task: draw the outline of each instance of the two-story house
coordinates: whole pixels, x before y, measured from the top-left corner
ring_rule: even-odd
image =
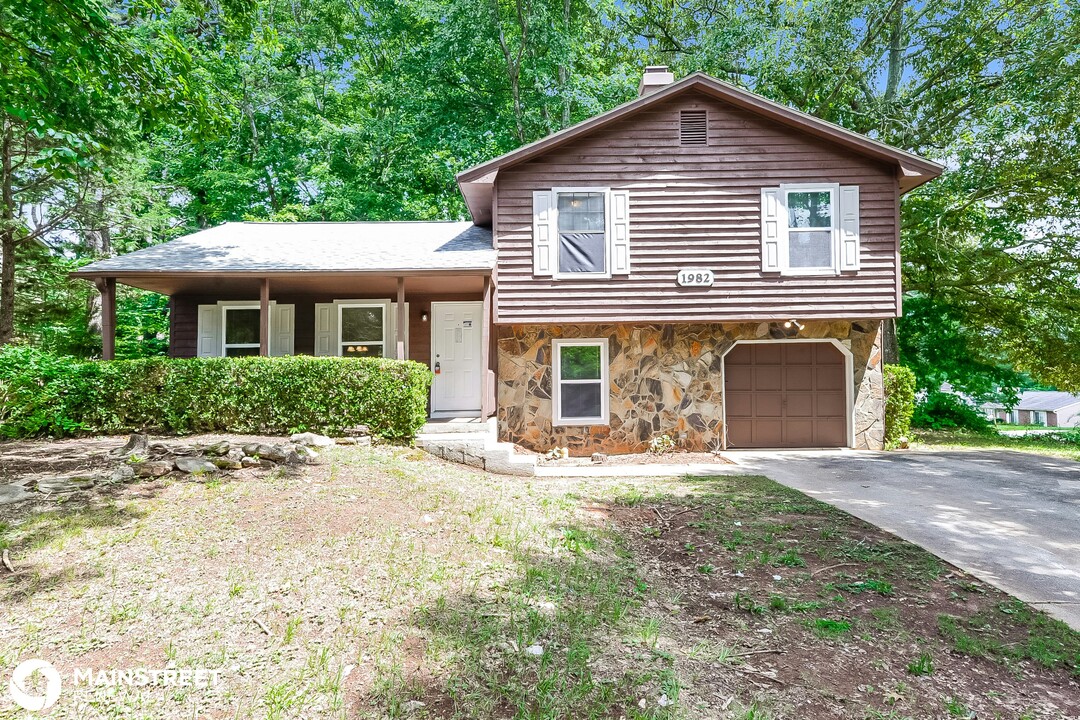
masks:
[[[429,365],[433,372],[432,416],[497,416],[500,438],[541,451],[562,444],[576,454],[642,451],[655,436],[667,433],[688,449],[764,447],[882,447],[883,391],[880,323],[901,313],[899,215],[900,195],[940,175],[941,166],[698,73],[676,82],[664,67],[650,67],[642,80],[640,98],[462,173],[457,178],[473,222],[317,223],[230,223],[130,254],[93,263],[76,274],[96,282],[103,294],[105,357],[112,356],[116,282],[170,295],[170,353],[176,357],[307,354],[409,358]]]

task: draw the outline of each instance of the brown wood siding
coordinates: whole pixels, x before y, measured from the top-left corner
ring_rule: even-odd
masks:
[[[197,353],[198,306],[202,304],[213,304],[221,300],[253,300],[247,297],[187,296],[174,296],[170,301],[170,356],[185,358],[195,357]],[[483,296],[474,294],[407,294],[406,299],[409,304],[409,359],[430,365],[431,351],[431,332],[430,309],[432,301],[481,301]],[[294,350],[296,354],[313,354],[315,337],[315,304],[332,302],[336,299],[345,299],[346,296],[308,296],[275,295],[271,293],[270,299],[280,304],[295,304]],[[376,296],[360,293],[347,295],[347,299],[385,299],[386,295]],[[429,319],[426,323],[420,318],[423,312],[429,312]]]
[[[541,157],[500,172],[496,184],[495,232],[498,253],[496,318],[499,323],[742,321],[783,318],[820,319],[895,317],[898,303],[897,257],[897,179],[892,166],[847,151],[698,93],[679,97],[565,145]],[[822,277],[786,277],[761,273],[760,189],[794,182],[833,182],[860,187],[861,270],[857,273]],[[532,275],[532,192],[558,186],[592,186],[630,189],[631,275],[604,280],[555,280]],[[679,112],[685,109],[706,109],[709,117],[709,146],[680,146]],[[713,268],[716,279],[713,288],[679,288],[674,278],[682,267]]]

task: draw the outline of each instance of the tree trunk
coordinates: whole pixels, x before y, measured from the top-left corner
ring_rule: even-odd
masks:
[[[891,318],[883,321],[881,330],[882,358],[884,364],[895,364],[899,362],[899,357],[898,342],[896,332],[896,323],[895,319]]]
[[[13,129],[10,119],[4,118],[2,140],[0,140],[0,193],[2,197],[0,212],[0,346],[10,343],[14,335],[15,275],[15,265],[16,261],[15,212],[12,171]]]

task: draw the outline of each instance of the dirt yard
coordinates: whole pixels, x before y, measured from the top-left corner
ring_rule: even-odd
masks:
[[[15,572],[0,567],[0,690],[14,665],[31,657],[49,660],[64,678],[62,697],[45,716],[59,718],[754,718],[1080,718],[1080,636],[906,543],[763,478],[530,480],[486,475],[404,448],[341,447],[324,452],[317,465],[236,471],[227,476],[167,477],[0,505],[0,542]],[[42,469],[42,461],[69,472],[124,441],[108,439],[0,446],[0,483]],[[193,686],[86,682],[86,670],[216,670],[218,683]],[[0,694],[0,717],[23,717],[6,693]]]

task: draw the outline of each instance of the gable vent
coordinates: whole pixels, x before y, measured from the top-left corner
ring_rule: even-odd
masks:
[[[685,110],[680,112],[680,139],[681,145],[708,145],[707,128],[707,114],[705,110]]]

